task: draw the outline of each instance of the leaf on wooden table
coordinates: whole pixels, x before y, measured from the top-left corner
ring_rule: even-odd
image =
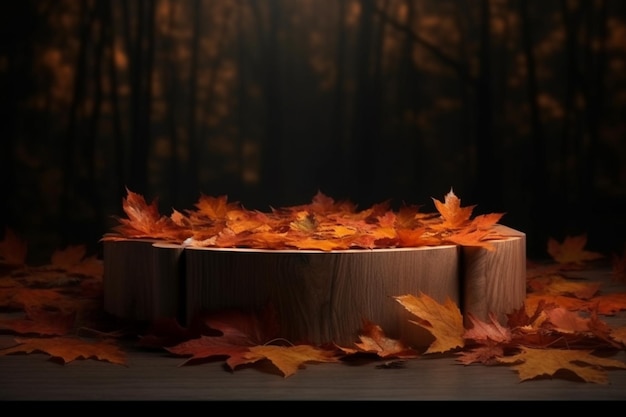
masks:
[[[583,300],[573,297],[551,294],[546,294],[528,293],[525,300],[525,306],[528,314],[533,314],[536,310],[539,304],[552,305],[559,306],[572,311],[584,310],[588,308],[590,304],[590,300]]]
[[[0,329],[10,330],[15,333],[23,335],[34,334],[45,336],[61,336],[66,335],[74,329],[74,325],[76,318],[76,311],[65,312],[42,310],[31,310],[26,312],[26,316],[18,318],[0,319]]]
[[[464,350],[460,352],[456,352],[457,357],[458,355],[457,361],[465,365],[469,365],[475,363],[477,363],[489,365],[497,363],[497,358],[504,356],[504,350],[501,345],[491,343],[493,344],[481,345],[475,348]]]
[[[473,314],[469,313],[467,315],[471,325],[471,327],[465,331],[463,337],[466,339],[471,339],[475,341],[485,343],[485,342],[506,343],[510,342],[512,337],[510,329],[501,325],[496,316],[492,313],[489,314],[489,323],[483,321],[477,318]]]
[[[553,325],[554,329],[563,333],[582,333],[590,331],[591,319],[586,317],[581,317],[578,313],[567,310],[561,307],[546,310],[545,313],[549,322]]]
[[[227,359],[227,364],[233,369],[241,365],[253,363],[263,360],[269,360],[286,378],[292,375],[309,363],[336,363],[340,361],[336,351],[321,348],[310,345],[280,346],[274,345],[258,345],[250,348],[240,356],[232,356]]]
[[[210,329],[216,330],[221,334],[212,336],[202,335],[198,338],[185,341],[170,347],[163,347],[168,351],[176,355],[189,357],[182,365],[198,362],[202,360],[220,357],[227,357],[236,362],[253,346],[266,344],[276,339],[278,328],[274,309],[268,306],[261,311],[254,313],[250,313],[234,310],[226,310],[207,313],[194,320],[200,321]]]
[[[422,293],[416,296],[410,294],[394,297],[403,307],[416,317],[416,319],[409,321],[422,327],[431,333],[436,338],[427,349],[424,353],[438,353],[447,351],[464,346],[464,342],[463,335],[465,331],[463,324],[463,317],[458,307],[451,299],[447,298],[444,304],[438,302],[426,294]]]
[[[543,349],[538,349],[522,347],[520,353],[510,356],[498,358],[498,362],[505,364],[511,364],[513,369],[518,372],[521,381],[529,380],[544,377],[556,377],[558,371],[570,371],[586,382],[604,384],[608,383],[607,369],[626,369],[626,363],[618,360],[596,356],[589,350]]]
[[[418,352],[412,349],[400,340],[389,338],[380,326],[365,319],[364,324],[359,337],[360,342],[354,343],[359,352],[372,353],[382,358],[396,357],[401,358],[414,358],[418,356]]]
[[[94,359],[98,360],[126,366],[126,353],[122,350],[113,342],[108,340],[93,342],[71,337],[54,337],[52,338],[15,338],[18,345],[0,350],[0,355],[5,355],[23,353],[29,354],[34,352],[48,354],[53,358],[60,360],[64,364],[80,359]]]
[[[571,295],[580,299],[590,299],[597,294],[602,284],[598,282],[592,282],[574,281],[566,278],[560,275],[548,275],[529,279],[527,281],[527,286],[530,291],[542,294],[550,294]]]
[[[613,315],[621,311],[626,310],[626,292],[619,292],[617,293],[612,293],[602,294],[594,297],[589,301],[589,305],[594,309],[600,314],[607,315]]]
[[[589,251],[585,249],[587,242],[587,235],[585,234],[574,236],[566,236],[564,240],[560,242],[553,238],[549,238],[547,248],[548,254],[557,262],[561,264],[566,264],[583,265],[588,261],[597,260],[602,258],[605,256],[598,252]]]
[[[167,351],[178,356],[188,357],[181,365],[188,365],[200,362],[206,360],[233,357],[239,357],[249,350],[254,344],[250,343],[249,338],[244,334],[236,335],[232,334],[228,336],[204,336],[186,341],[170,347],[163,347]]]

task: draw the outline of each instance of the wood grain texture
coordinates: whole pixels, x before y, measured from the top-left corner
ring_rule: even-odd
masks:
[[[318,343],[335,342],[341,344],[351,344],[356,341],[364,319],[379,324],[390,337],[401,337],[414,344],[423,345],[432,341],[430,335],[408,321],[408,313],[391,297],[424,292],[442,303],[448,298],[459,304],[459,249],[455,245],[426,248],[325,252],[303,251],[261,251],[257,250],[192,248],[186,249],[187,277],[187,309],[189,317],[202,309],[217,310],[225,308],[253,309],[271,305],[279,317],[282,336],[294,342],[303,341]]]
[[[506,315],[523,304],[526,293],[526,264],[525,234],[510,228],[499,226],[498,232],[507,237],[492,242],[495,250],[474,247],[446,246],[393,249],[331,251],[277,250],[185,247],[152,240],[104,241],[104,294],[106,312],[127,319],[150,320],[160,317],[177,317],[184,325],[195,314],[204,310],[215,311],[224,309],[257,310],[270,306],[275,309],[279,320],[281,336],[295,343],[300,342],[319,344],[330,342],[347,345],[357,341],[365,319],[378,324],[388,336],[402,339],[416,347],[428,346],[432,341],[432,335],[409,321],[414,318],[392,297],[403,295],[424,293],[443,303],[449,298],[459,306],[467,323],[468,312],[485,321],[492,312],[503,322]]]
[[[526,295],[526,241],[525,234],[516,230],[503,226],[498,226],[498,232],[509,237],[492,242],[495,248],[492,252],[484,248],[474,247],[462,247],[462,270],[461,281],[463,297],[463,302],[462,306],[467,324],[467,312],[484,321],[488,320],[490,312],[494,314],[502,323],[506,323],[506,315],[519,308],[523,305]]]
[[[154,318],[155,291],[158,286],[155,282],[154,255],[153,244],[158,241],[138,239],[137,240],[103,241],[103,262],[104,266],[103,283],[104,309],[109,313],[125,319],[138,320],[148,320]]]

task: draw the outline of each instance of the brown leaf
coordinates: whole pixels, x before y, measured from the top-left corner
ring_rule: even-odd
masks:
[[[489,343],[491,344],[481,345],[475,348],[455,353],[458,356],[457,361],[465,365],[469,365],[475,363],[485,364],[489,365],[497,362],[497,358],[503,356],[504,349],[499,344]]]
[[[594,356],[590,350],[541,349],[522,347],[521,352],[511,356],[498,358],[498,362],[505,364],[513,364],[512,368],[518,372],[520,379],[524,381],[544,377],[555,377],[557,372],[563,370],[571,371],[584,381],[602,384],[608,384],[607,369],[626,369],[626,363],[616,360]]]
[[[236,335],[232,334],[227,337],[215,337],[203,336],[183,342],[171,347],[164,347],[165,350],[175,355],[180,356],[189,357],[181,365],[186,365],[198,362],[202,360],[208,359],[234,356],[239,357],[249,350],[254,344],[250,343],[249,338],[244,334]]]
[[[32,310],[27,312],[26,317],[22,318],[0,319],[0,329],[6,329],[22,335],[35,334],[45,336],[61,336],[70,333],[73,329],[76,317],[76,312],[65,312],[42,310]]]
[[[597,282],[588,282],[574,281],[566,278],[560,275],[546,275],[548,276],[536,277],[528,280],[527,285],[529,289],[536,293],[547,294],[570,295],[582,299],[590,299],[595,295],[596,295],[601,286],[601,284]]]
[[[121,365],[126,365],[126,354],[117,345],[110,341],[105,341],[91,342],[76,338],[70,337],[56,337],[52,338],[15,338],[18,345],[0,350],[0,355],[6,355],[18,353],[30,353],[37,352],[47,354],[53,358],[61,360],[65,364],[78,359],[95,359]]]
[[[499,322],[497,318],[493,313],[489,314],[490,323],[486,323],[475,317],[473,314],[469,313],[467,315],[472,326],[470,329],[466,330],[463,336],[466,339],[471,339],[480,342],[484,342],[489,341],[497,343],[506,343],[510,342],[512,337],[510,329],[502,326]]]
[[[364,326],[359,336],[360,342],[355,343],[360,352],[369,353],[373,353],[382,358],[394,357],[403,358],[413,358],[418,356],[418,353],[399,340],[388,338],[380,326],[364,319]]]

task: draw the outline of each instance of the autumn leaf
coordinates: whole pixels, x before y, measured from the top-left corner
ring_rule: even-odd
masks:
[[[232,356],[225,362],[233,369],[241,365],[253,363],[263,360],[269,360],[286,378],[292,375],[309,363],[336,363],[340,361],[335,351],[321,348],[310,345],[303,344],[303,345],[288,346],[266,345],[260,345],[251,347],[239,357]]]
[[[583,300],[573,297],[556,294],[531,293],[533,292],[527,294],[525,301],[525,306],[529,314],[531,314],[536,310],[538,305],[542,303],[556,305],[572,311],[583,310],[587,309],[590,305],[588,300]]]
[[[196,247],[251,248],[270,250],[292,249],[330,251],[334,250],[432,246],[444,244],[457,244],[493,248],[488,241],[499,238],[493,227],[503,215],[499,213],[491,213],[470,218],[473,207],[461,207],[460,200],[451,190],[445,197],[445,202],[434,201],[440,213],[419,213],[416,206],[405,206],[397,213],[391,209],[390,201],[379,203],[357,212],[355,204],[348,201],[337,202],[320,192],[315,195],[311,203],[302,205],[274,208],[268,213],[247,210],[237,203],[229,203],[226,196],[214,197],[202,195],[193,210],[186,210],[186,215],[175,209],[170,217],[160,215],[155,200],[149,205],[142,196],[129,190],[127,197],[123,201],[123,209],[128,218],[118,218],[118,225],[103,237],[103,241],[144,238],[173,241]]]
[[[43,310],[32,310],[26,312],[25,317],[5,319],[0,319],[0,329],[10,330],[15,333],[24,335],[33,334],[44,336],[60,336],[68,334],[73,330],[76,317],[76,312],[72,311],[68,313],[64,312]]]
[[[468,246],[481,247],[491,251],[495,250],[495,246],[488,240],[492,235],[491,231],[467,228],[462,228],[454,233],[450,234],[443,239],[443,243],[454,244],[461,246]]]
[[[401,358],[414,358],[418,356],[418,353],[403,342],[399,340],[387,337],[383,329],[378,325],[368,320],[364,320],[364,324],[359,336],[360,342],[355,343],[357,349],[353,350],[348,350],[341,348],[345,353],[354,353],[358,352],[374,354],[381,358],[388,358],[392,357]]]
[[[126,353],[111,341],[103,341],[93,342],[71,337],[55,337],[51,338],[16,338],[15,340],[18,344],[15,346],[0,350],[0,355],[5,355],[21,353],[31,353],[35,352],[47,354],[53,358],[59,360],[64,364],[80,359],[95,359],[121,365],[126,365]]]
[[[466,365],[474,363],[493,364],[497,357],[504,355],[504,348],[512,341],[512,334],[510,329],[501,325],[494,314],[489,314],[489,322],[485,322],[479,319],[470,313],[466,313],[469,321],[469,329],[466,330],[463,336],[466,341],[464,350],[456,353],[458,361]],[[477,347],[470,347],[473,343]]]
[[[127,196],[123,201],[123,209],[128,218],[118,218],[119,225],[113,228],[114,233],[105,235],[102,240],[113,240],[120,237],[141,238],[150,238],[179,241],[184,240],[190,233],[186,230],[181,228],[169,217],[160,214],[158,207],[158,200],[154,199],[149,205],[144,198],[144,197],[127,189]]]
[[[444,202],[433,198],[434,203],[437,210],[441,215],[444,221],[441,227],[449,228],[453,229],[462,227],[468,222],[475,207],[475,205],[463,207],[461,205],[461,201],[454,193],[452,189],[444,196]]]
[[[446,299],[445,303],[441,304],[426,294],[421,293],[417,296],[411,295],[404,295],[394,297],[403,307],[416,317],[416,320],[410,320],[410,322],[422,327],[431,333],[436,338],[427,349],[424,353],[438,353],[447,351],[464,346],[464,342],[463,335],[465,331],[463,324],[463,317],[457,305],[450,298]]]
[[[58,311],[70,312],[75,310],[78,301],[74,297],[70,297],[60,292],[56,289],[22,288],[18,288],[14,290],[7,290],[6,298],[1,294],[5,291],[0,288],[0,299],[5,306],[12,308],[16,308],[25,310],[29,309],[33,310],[40,309],[50,309]]]
[[[206,336],[202,335],[198,338],[189,340],[170,347],[164,347],[165,350],[177,356],[188,357],[181,365],[187,365],[200,362],[204,360],[234,357],[239,357],[249,350],[250,347],[254,346],[246,335],[241,334],[237,335],[231,334],[225,337],[221,336]]]
[[[521,382],[542,377],[555,377],[558,371],[570,371],[585,381],[602,384],[608,383],[606,369],[626,369],[626,362],[596,356],[589,350],[543,349],[537,349],[526,347],[521,347],[521,352],[511,356],[498,358],[498,362],[505,364],[513,364],[512,369],[518,372]]]
[[[565,333],[580,333],[589,332],[591,319],[590,318],[582,317],[575,312],[570,311],[561,307],[550,309],[545,312],[549,321],[557,331]]]
[[[511,330],[505,327],[500,324],[496,316],[492,313],[489,314],[489,323],[485,322],[477,318],[471,313],[466,313],[470,324],[470,328],[466,330],[463,336],[466,339],[471,339],[482,343],[489,342],[506,344],[512,340]]]
[[[195,205],[197,212],[205,216],[214,221],[221,220],[225,220],[229,210],[238,208],[238,203],[234,202],[228,202],[228,197],[225,195],[215,197],[202,194]]]
[[[183,363],[183,365],[220,357],[230,358],[231,363],[239,363],[245,353],[253,346],[266,344],[277,338],[278,326],[275,315],[275,310],[268,305],[262,311],[249,313],[235,310],[225,310],[205,313],[194,319],[196,328],[205,333],[198,325],[200,321],[209,329],[216,330],[219,334],[210,336],[203,334],[199,337],[165,348],[169,352],[176,355],[189,357]]]
[[[580,299],[590,299],[595,295],[596,295],[602,284],[595,282],[575,281],[571,279],[567,279],[560,275],[546,275],[548,276],[537,277],[527,280],[527,287],[532,291],[538,294],[570,295]]]
[[[498,358],[504,355],[504,351],[503,346],[491,343],[486,345],[480,345],[476,347],[464,350],[456,353],[457,357],[457,361],[464,365],[468,365],[478,363],[488,365],[496,363]]]
[[[553,238],[549,238],[547,248],[548,254],[557,262],[561,264],[567,264],[582,265],[586,262],[603,258],[603,254],[586,250],[585,247],[587,243],[587,235],[585,234],[574,236],[566,236],[562,243]]]
[[[626,292],[619,292],[617,293],[610,293],[598,295],[589,300],[589,309],[594,309],[600,314],[609,315],[613,315],[618,312],[626,310]]]

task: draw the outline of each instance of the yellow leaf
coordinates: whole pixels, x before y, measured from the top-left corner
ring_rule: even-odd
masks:
[[[250,362],[255,362],[259,360],[266,359],[270,360],[274,366],[278,368],[285,378],[290,376],[296,373],[298,369],[303,368],[306,363],[329,363],[340,362],[336,356],[334,351],[326,350],[309,345],[284,346],[268,345],[255,346],[250,347],[248,352],[244,354],[244,358]]]
[[[569,370],[585,381],[602,384],[608,383],[608,378],[605,369],[626,369],[626,364],[622,361],[599,357],[591,354],[591,351],[587,350],[543,349],[536,349],[523,347],[521,353],[511,356],[498,358],[498,362],[505,364],[515,364],[512,368],[517,371],[522,381],[533,379],[544,376],[549,377],[555,376],[556,372],[562,370]]]
[[[410,321],[413,323],[422,327],[431,333],[436,338],[428,348],[425,353],[445,352],[465,345],[463,335],[465,331],[463,324],[463,317],[458,307],[449,297],[443,305],[424,293],[420,293],[418,296],[410,295],[406,295],[393,297],[412,314],[417,317],[418,321]]]

